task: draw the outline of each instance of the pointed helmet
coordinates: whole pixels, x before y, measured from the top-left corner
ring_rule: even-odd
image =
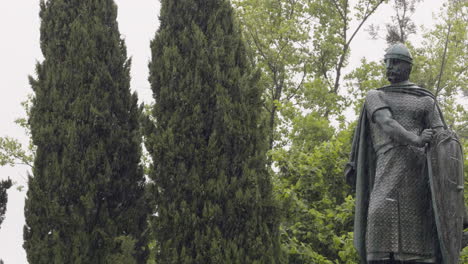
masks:
[[[412,64],[413,59],[408,49],[405,45],[401,43],[397,43],[388,48],[386,53],[384,57],[386,59],[399,59],[407,62],[411,64]]]

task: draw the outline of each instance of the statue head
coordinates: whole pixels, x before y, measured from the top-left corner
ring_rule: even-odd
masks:
[[[409,80],[409,76],[411,72],[412,66],[412,57],[407,47],[403,43],[399,43],[390,47],[387,51],[385,55],[384,60],[386,64],[387,74],[387,78],[392,84],[401,82]]]

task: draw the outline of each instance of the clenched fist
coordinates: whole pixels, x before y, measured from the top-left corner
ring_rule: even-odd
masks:
[[[416,143],[417,146],[422,147],[427,143],[429,143],[431,141],[434,131],[433,129],[427,129],[423,130]]]

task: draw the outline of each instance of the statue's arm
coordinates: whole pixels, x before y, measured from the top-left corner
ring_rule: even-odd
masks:
[[[388,108],[378,109],[374,114],[373,119],[381,128],[384,132],[394,140],[398,142],[403,144],[407,144],[415,146],[422,147],[431,140],[433,132],[432,128],[424,130],[420,136],[408,131],[395,120],[393,119],[392,114]]]

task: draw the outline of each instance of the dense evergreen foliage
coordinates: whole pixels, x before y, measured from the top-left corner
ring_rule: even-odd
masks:
[[[35,95],[32,104],[29,121],[33,143],[37,147],[25,207],[24,247],[30,263],[145,263],[147,255],[145,232],[148,209],[144,196],[144,178],[140,164],[141,142],[138,119],[140,112],[135,94],[131,94],[129,87],[130,62],[127,58],[125,45],[120,36],[116,20],[117,8],[112,0],[50,0],[41,2],[41,47],[45,60],[37,65],[37,78],[29,78]]]
[[[277,209],[272,196],[272,185],[269,180],[265,161],[266,135],[262,126],[261,91],[257,85],[258,76],[251,71],[238,27],[234,21],[232,9],[228,0],[190,0],[184,1],[162,0],[161,4],[160,27],[152,44],[152,60],[150,64],[150,80],[156,103],[153,110],[155,121],[153,128],[147,127],[147,148],[155,162],[150,175],[154,183],[153,190],[157,208],[153,223],[158,246],[156,263],[280,263],[280,254]]]
[[[3,222],[5,213],[6,213],[6,210],[8,198],[7,191],[12,185],[12,181],[9,179],[8,180],[2,181],[0,181],[0,227]]]

